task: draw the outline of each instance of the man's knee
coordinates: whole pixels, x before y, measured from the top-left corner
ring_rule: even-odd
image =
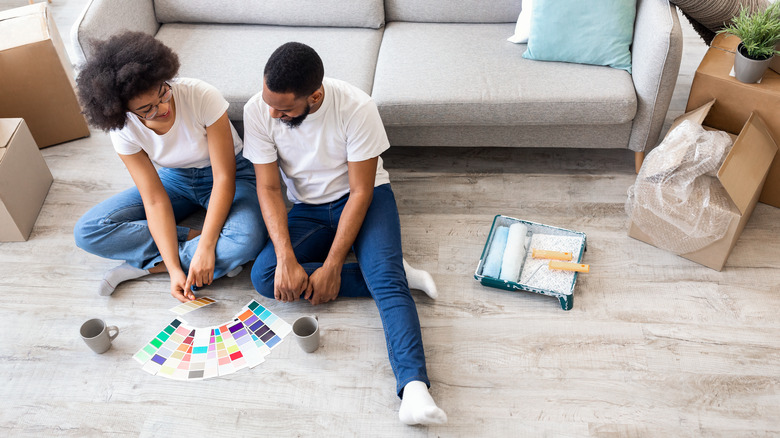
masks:
[[[268,298],[274,298],[274,283],[275,267],[263,266],[263,263],[258,259],[253,266],[251,273],[251,280],[254,287],[259,294]]]

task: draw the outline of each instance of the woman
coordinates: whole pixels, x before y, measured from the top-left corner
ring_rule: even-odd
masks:
[[[78,93],[88,121],[94,126],[109,132],[114,148],[128,170],[136,186],[112,197],[93,208],[78,221],[74,231],[76,243],[82,249],[105,258],[125,260],[123,264],[106,273],[99,289],[100,295],[110,295],[119,283],[153,273],[169,272],[171,294],[182,302],[194,299],[193,288],[209,284],[216,278],[238,274],[243,264],[255,258],[267,239],[256,192],[253,166],[241,153],[243,145],[227,117],[228,103],[214,87],[196,79],[175,78],[180,62],[172,50],[148,34],[136,32],[126,32],[93,44],[92,55],[77,77]],[[207,209],[202,231],[178,226],[178,222],[202,207]]]

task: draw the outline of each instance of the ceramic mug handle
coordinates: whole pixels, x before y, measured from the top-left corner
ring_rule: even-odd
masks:
[[[109,326],[108,328],[107,326],[107,331],[109,334],[109,340],[112,341],[116,338],[119,332],[118,328],[115,326]],[[114,334],[112,336],[111,333],[112,329],[114,332]]]

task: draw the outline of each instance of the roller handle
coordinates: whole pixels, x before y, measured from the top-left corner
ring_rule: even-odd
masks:
[[[565,252],[535,249],[535,247],[532,251],[532,257],[539,259],[549,259],[556,260],[571,261],[573,257],[571,252]]]
[[[586,264],[582,264],[552,260],[549,263],[549,268],[552,269],[580,272],[584,273],[588,273],[590,266]]]

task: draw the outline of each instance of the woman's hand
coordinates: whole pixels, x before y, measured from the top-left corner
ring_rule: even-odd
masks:
[[[187,284],[187,277],[181,269],[170,271],[169,272],[171,284],[170,285],[171,295],[181,302],[187,302],[195,299],[195,296]]]
[[[199,288],[212,283],[214,275],[215,259],[215,251],[211,249],[205,248],[199,244],[191,260],[188,274],[186,278],[185,289],[189,291],[193,284]]]

